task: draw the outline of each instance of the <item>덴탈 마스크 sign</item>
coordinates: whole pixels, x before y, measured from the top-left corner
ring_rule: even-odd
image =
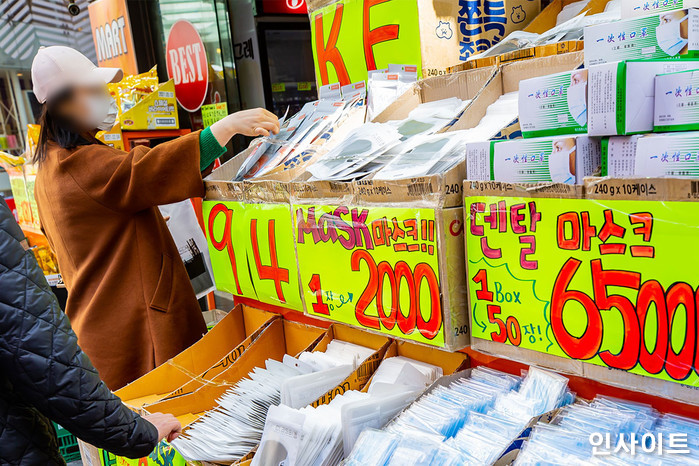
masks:
[[[126,0],[99,0],[89,4],[88,9],[91,28],[97,54],[98,65],[102,67],[117,67],[122,69],[125,75],[133,75],[138,74],[137,62]]]
[[[699,317],[699,279],[691,268],[699,259],[699,250],[693,245],[699,237],[696,226],[699,215],[699,202],[679,202],[537,198],[479,195],[465,198],[467,264],[473,337],[516,346],[593,364],[693,386],[699,386],[699,353],[697,349],[697,328]]]
[[[179,20],[172,25],[168,35],[166,51],[167,70],[169,78],[174,80],[177,100],[184,109],[190,112],[195,112],[201,107],[207,97],[209,82],[209,68],[206,53],[202,39],[193,24],[185,20]]]
[[[307,313],[394,336],[436,346],[444,346],[444,325],[442,318],[435,213],[435,209],[312,205],[293,205],[294,233],[298,259],[298,267]]]

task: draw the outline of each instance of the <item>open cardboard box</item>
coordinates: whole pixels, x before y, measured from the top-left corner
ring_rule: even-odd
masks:
[[[424,346],[404,341],[393,341],[387,349],[381,362],[389,358],[400,356],[440,367],[443,371],[443,375],[449,375],[467,368],[469,359],[467,354],[459,352],[448,352],[434,348],[425,348]],[[373,380],[373,374],[371,378],[361,390],[367,392]]]
[[[544,198],[589,199],[604,201],[616,200],[672,202],[699,202],[696,184],[696,180],[663,178],[630,178],[626,179],[598,178],[585,178],[585,185],[568,185],[545,183],[537,185],[494,182],[474,182],[464,181],[464,196],[502,196]],[[611,385],[634,391],[638,391],[683,403],[697,405],[697,388],[679,383],[594,364],[575,359],[566,358],[508,344],[472,337],[472,349],[498,357],[547,368],[563,373],[587,378]]]
[[[501,453],[493,464],[493,466],[504,466],[512,464],[516,458],[524,443],[531,433],[533,426],[539,423],[549,423],[561,409],[559,408],[550,411],[541,415],[533,417],[526,426]],[[470,378],[472,369],[466,369],[441,377],[422,393],[413,403],[417,403],[423,398],[439,387],[448,386],[455,381],[464,378]],[[405,410],[410,409],[411,404],[394,417],[387,425],[393,423]]]
[[[333,388],[329,390],[309,405],[315,407],[329,403],[334,398],[351,390],[360,390],[364,387],[379,365],[391,343],[390,338],[370,333],[341,324],[333,324],[312,351],[325,352],[330,341],[335,339],[374,349],[374,353],[363,362],[343,381]]]
[[[230,365],[247,350],[264,329],[271,321],[281,316],[246,306],[238,305],[197,342],[179,354],[138,379],[115,392],[127,406],[137,411],[146,404],[153,403],[174,392],[185,393],[180,390],[184,385],[193,380],[206,381],[217,375],[224,368]]]
[[[472,100],[493,77],[497,71],[497,67],[487,67],[477,70],[462,71],[440,76],[430,77],[417,82],[371,121],[381,123],[393,120],[402,120],[408,117],[409,113],[419,105],[423,103],[430,102],[452,97],[457,97],[463,100]],[[465,113],[470,110],[467,106]]]
[[[219,374],[194,391],[174,396],[145,406],[141,409],[142,415],[158,412],[171,414],[178,418],[186,430],[187,426],[198,419],[202,414],[216,407],[218,398],[257,367],[263,367],[267,359],[281,360],[285,354],[296,355],[303,351],[311,351],[326,333],[325,329],[273,317],[266,325],[252,344]],[[84,461],[94,465],[102,464],[100,458],[105,455],[104,451],[81,441],[80,446]],[[179,461],[184,461],[179,454],[174,454]],[[128,460],[116,457],[117,465],[119,460]]]

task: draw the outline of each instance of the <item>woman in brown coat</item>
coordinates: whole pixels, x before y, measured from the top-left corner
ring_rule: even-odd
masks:
[[[116,107],[106,88],[106,83],[121,79],[121,70],[97,68],[82,54],[68,47],[50,47],[39,50],[32,66],[34,91],[43,108],[40,122],[42,127],[35,161],[39,166],[35,191],[42,227],[56,255],[68,293],[66,312],[83,348],[109,387],[116,390],[161,364],[195,342],[205,331],[205,324],[190,281],[158,206],[205,195],[201,173],[225,152],[224,146],[234,134],[265,135],[278,132],[278,119],[262,108],[232,114],[203,131],[193,133],[150,149],[138,147],[129,152],[120,151],[100,143],[93,137],[98,129],[108,129],[114,122]]]

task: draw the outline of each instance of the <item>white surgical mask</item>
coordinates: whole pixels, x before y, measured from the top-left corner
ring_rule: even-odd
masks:
[[[88,97],[87,104],[88,108],[88,112],[85,118],[85,123],[91,127],[106,131],[112,129],[116,120],[118,109],[116,102],[111,96],[108,95],[103,97],[95,96]]]
[[[549,173],[552,181],[558,183],[575,184],[575,176],[570,173],[570,154],[575,151],[575,147],[574,147],[567,151],[552,152],[549,156]]]
[[[681,37],[680,28],[680,24],[688,18],[686,16],[678,21],[673,21],[656,26],[656,37],[658,45],[668,56],[676,56],[688,42],[688,40]]]
[[[567,93],[567,101],[570,114],[579,126],[585,126],[587,123],[587,113],[586,90],[587,86],[586,82],[568,86]]]

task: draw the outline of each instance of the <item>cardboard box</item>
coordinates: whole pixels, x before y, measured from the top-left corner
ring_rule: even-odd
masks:
[[[644,59],[691,58],[699,57],[699,8],[668,12],[657,15],[629,19],[585,27],[584,35],[585,49],[585,66],[628,60]]]
[[[325,333],[324,329],[276,318],[270,321],[250,347],[238,357],[234,364],[230,364],[226,370],[227,376],[224,380],[219,376],[193,392],[177,396],[148,405],[141,411],[145,414],[159,412],[171,414],[178,418],[186,430],[189,424],[195,421],[204,413],[214,408],[217,404],[216,400],[241,379],[246,377],[255,367],[263,367],[267,359],[282,360],[285,353],[295,355],[303,351],[312,350]],[[83,458],[95,465],[103,464],[100,458],[107,458],[115,464],[130,464],[130,460],[115,456],[91,445],[80,442],[80,447]],[[148,458],[133,460],[135,464],[149,464],[154,457],[168,456],[174,465],[194,464],[184,460],[178,453],[170,451],[170,447],[162,442]],[[252,456],[252,452],[240,461]],[[156,460],[154,464],[159,464]]]
[[[699,6],[699,2],[695,0],[621,0],[621,15],[622,19],[643,16],[654,15],[679,9],[695,8]]]
[[[495,102],[501,95],[512,92],[518,92],[520,80],[573,70],[582,65],[583,59],[583,52],[570,53],[514,62],[503,65],[493,77],[487,83],[470,104],[467,112],[451,127],[452,131],[476,127],[485,115],[488,106]],[[519,134],[519,123],[513,132],[504,127],[503,132],[517,138]]]
[[[696,156],[699,149],[699,132],[683,132],[678,133],[654,134],[640,137],[637,143],[633,177],[641,177],[662,178],[666,177],[685,178],[699,178],[699,161]]]
[[[120,114],[119,119],[122,130],[146,130],[175,129],[179,128],[178,111],[177,101],[175,95],[175,89],[174,80],[170,80],[162,84],[140,102],[130,109]]]
[[[452,97],[457,97],[463,100],[473,100],[486,84],[493,78],[497,71],[497,67],[491,66],[475,70],[461,71],[450,74],[423,79],[412,85],[410,89],[406,92],[372,120],[373,122],[384,123],[391,120],[402,120],[408,117],[409,113],[422,103],[430,102]]]
[[[615,178],[631,177],[634,175],[636,159],[636,150],[638,139],[642,136],[638,135],[633,135],[629,136],[617,136],[605,137],[601,139],[601,176],[607,176]]]
[[[583,50],[584,44],[583,40],[572,40],[524,48],[508,52],[498,55],[475,58],[463,63],[448,68],[448,73],[452,73],[460,71],[480,68],[490,66],[498,66],[517,61],[532,59],[564,54]]]
[[[107,131],[99,131],[95,136],[98,140],[118,150],[124,151],[125,149],[121,127],[120,123],[117,123],[111,130]]]
[[[600,140],[586,136],[556,136],[556,137],[525,139],[495,142],[491,151],[493,180],[511,183],[525,183],[548,182],[572,184],[581,184],[584,177],[593,175],[600,165]]]
[[[530,32],[539,34],[543,34],[556,26],[557,18],[564,7],[576,2],[578,0],[553,0],[546,7],[523,31]],[[580,14],[584,13],[587,16],[603,12],[610,0],[592,0],[581,10]]]
[[[338,82],[343,85],[367,79],[368,70],[381,69],[390,64],[417,65],[421,78],[447,74],[447,68],[488,49],[512,32],[524,28],[540,11],[540,0],[511,0],[484,3],[470,0],[461,3],[444,0],[394,0],[385,4],[372,3],[368,0],[312,0],[307,3],[311,25],[313,52],[318,86]],[[357,49],[365,52],[356,54]]]
[[[363,362],[343,381],[322,395],[309,405],[315,407],[329,403],[336,397],[341,395],[350,390],[362,390],[366,385],[384,358],[388,348],[392,345],[392,341],[384,336],[377,335],[354,328],[340,324],[333,324],[312,351],[325,352],[330,341],[335,339],[374,349],[374,353]]]
[[[251,345],[266,326],[279,317],[278,315],[246,306],[238,305],[197,342],[179,354],[138,379],[115,392],[130,409],[138,411],[145,405],[153,403],[174,392],[188,393],[180,388],[192,380],[205,382],[215,377],[224,368],[234,363]]]
[[[465,198],[486,196],[506,200],[510,197],[557,203],[556,212],[589,210],[589,218],[593,227],[600,227],[603,222],[602,209],[613,209],[615,222],[626,227],[629,223],[624,223],[625,212],[650,211],[659,218],[653,221],[667,222],[668,213],[664,219],[660,214],[669,208],[680,209],[679,204],[699,201],[699,188],[695,180],[667,178],[586,178],[584,186],[559,185],[537,186],[522,184],[464,182]],[[524,347],[527,336],[523,336],[520,346],[488,340],[474,335],[472,339],[472,348],[483,353],[528,364],[534,364],[567,374],[588,378],[596,381],[685,403],[696,404],[696,382],[663,379],[590,362],[586,359],[576,359],[552,354],[553,349],[544,351]],[[619,266],[632,260],[643,267],[642,281],[651,281],[656,278],[648,269],[661,271],[675,270],[671,257],[667,257],[667,248],[675,247],[664,238],[662,244],[665,251],[665,261],[631,257],[628,252],[623,256],[618,256],[615,262],[604,262],[603,269],[621,268],[642,271],[631,266]],[[623,332],[619,327],[621,319],[604,322],[605,343],[600,352],[616,338],[613,334]],[[568,289],[592,295],[588,286],[590,279],[588,267],[587,275],[576,276]],[[682,212],[684,220],[672,216],[671,228],[682,228],[684,232],[694,227],[686,219],[694,216],[690,213]],[[589,252],[581,254],[572,250],[563,253],[581,259],[599,253],[598,244],[593,242]],[[555,275],[560,265],[547,262],[539,255],[539,268]],[[556,221],[552,211],[541,212],[541,221],[537,226],[537,231],[545,231],[544,219]],[[496,313],[496,318],[505,320],[508,304],[502,304],[502,314]],[[474,301],[471,294],[469,308],[470,312],[483,303]],[[509,269],[521,281],[526,279],[521,270]],[[634,201],[626,206],[614,206],[612,201]],[[550,243],[538,243],[537,251],[549,249]],[[675,277],[665,277],[664,286],[670,287]],[[469,278],[478,271],[469,265]],[[504,234],[497,246],[506,244]],[[625,295],[635,299],[636,291]],[[528,299],[527,306],[534,306],[534,301]],[[652,205],[656,200],[658,208],[655,212]],[[655,224],[652,235],[659,234]],[[607,255],[604,260],[611,261],[614,257]],[[551,299],[549,295],[541,298],[547,302]],[[503,290],[512,283],[502,283]],[[552,332],[542,327],[542,334]],[[627,232],[625,240],[633,241]],[[466,259],[476,261],[477,255]],[[656,251],[661,245],[656,239]],[[490,280],[498,279],[488,274]],[[518,258],[520,250],[514,250]],[[539,289],[539,295],[547,292]],[[678,247],[685,250],[682,242]],[[571,313],[575,305],[570,304]]]
[[[658,132],[669,131],[690,131],[699,129],[699,63],[697,63],[696,69],[675,73],[656,75],[655,83],[654,131]]]
[[[651,61],[631,61],[591,66],[588,71],[588,133],[593,136],[625,135],[653,131],[653,121],[655,97],[655,75],[699,67],[699,62],[695,60],[653,60]]]
[[[498,457],[492,466],[502,466],[511,465],[514,461],[524,445],[524,443],[529,437],[532,431],[533,426],[540,423],[549,423],[561,409],[556,409],[530,419],[526,426],[512,441],[503,451]],[[413,403],[418,403],[421,399],[429,394],[439,387],[446,387],[457,380],[465,378],[470,378],[472,369],[466,369],[450,374],[446,374],[435,382],[416,399]],[[410,409],[411,404],[395,416],[387,425],[389,425],[397,419],[405,410]]]
[[[581,69],[532,78],[520,81],[519,88],[519,118],[523,138],[582,133],[587,133],[587,70]]]

